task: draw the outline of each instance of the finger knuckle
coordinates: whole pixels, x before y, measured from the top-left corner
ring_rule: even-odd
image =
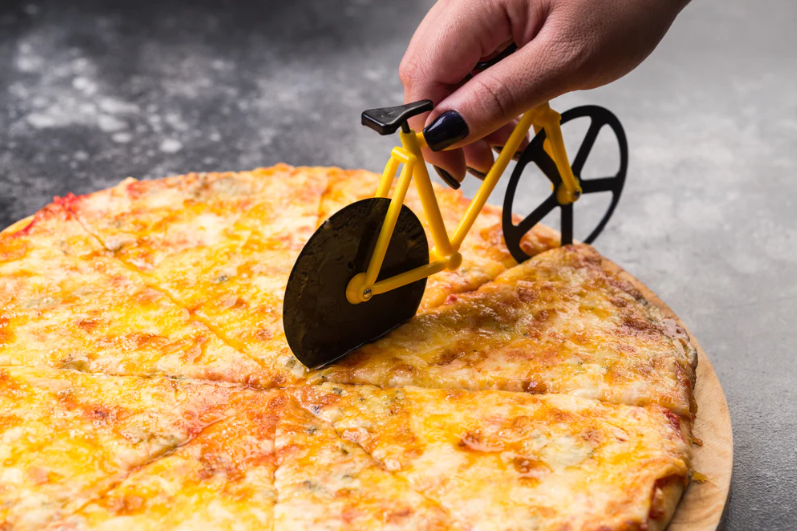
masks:
[[[399,78],[403,85],[406,86],[412,85],[414,81],[418,79],[422,74],[421,69],[422,71],[421,65],[414,58],[406,57],[401,62],[399,68]]]
[[[555,69],[567,75],[564,77],[570,80],[574,83],[578,80],[584,80],[591,76],[591,71],[595,64],[593,57],[594,46],[590,43],[590,39],[582,35],[583,36],[562,36],[560,39],[552,40],[549,45],[549,54],[551,62],[555,63]]]
[[[513,93],[507,81],[497,77],[486,79],[481,76],[474,77],[474,102],[481,107],[485,115],[491,119],[511,117],[515,106]]]
[[[582,39],[574,42],[572,41],[563,46],[561,51],[562,57],[562,61],[566,68],[571,71],[580,73],[585,71],[590,64],[591,49]]]

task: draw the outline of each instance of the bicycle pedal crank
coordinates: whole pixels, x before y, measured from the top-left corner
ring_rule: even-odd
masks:
[[[557,197],[557,192],[562,184],[562,179],[553,160],[543,147],[546,137],[545,131],[541,130],[532,140],[520,158],[509,180],[504,201],[502,220],[504,237],[509,250],[515,260],[519,262],[525,261],[530,256],[521,248],[523,237],[539,222],[556,208],[560,208],[561,224],[561,244],[566,245],[574,242],[574,208],[577,202],[562,204]],[[628,151],[625,133],[619,121],[614,114],[604,108],[596,106],[583,106],[569,110],[561,115],[561,129],[569,122],[583,118],[590,118],[590,125],[571,165],[574,175],[580,183],[582,190],[581,197],[590,194],[611,193],[611,201],[606,212],[597,224],[582,241],[586,243],[592,243],[606,226],[619,201],[625,181],[628,161]],[[535,164],[551,182],[553,190],[551,194],[517,225],[513,221],[514,202],[519,182],[524,174],[534,173],[524,171],[530,163]],[[620,167],[616,174],[592,179],[583,179],[581,174],[599,133],[604,127],[608,127],[614,134],[619,150]]]
[[[308,368],[317,368],[340,358],[352,350],[379,337],[414,316],[420,304],[426,285],[426,279],[374,296],[358,304],[353,304],[347,300],[346,290],[353,276],[366,271],[390,203],[387,198],[370,198],[350,204],[332,216],[319,227],[301,251],[290,274],[284,298],[283,322],[288,343],[295,356]],[[378,279],[387,278],[429,263],[429,248],[425,232],[416,215],[407,206],[402,206]]]

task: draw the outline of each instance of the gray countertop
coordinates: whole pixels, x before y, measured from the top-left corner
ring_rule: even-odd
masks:
[[[380,170],[394,138],[382,138],[359,126],[359,113],[366,108],[401,103],[403,93],[395,71],[410,35],[431,2],[343,0],[234,2],[95,2],[78,0],[45,3],[3,2],[0,8],[0,228],[34,212],[58,194],[86,193],[113,185],[124,177],[153,178],[186,171],[248,169],[282,161],[298,165],[333,165]],[[797,208],[797,4],[791,0],[698,0],[686,9],[657,51],[635,72],[607,88],[567,95],[553,103],[560,110],[590,102],[608,107],[622,119],[629,139],[631,160],[627,185],[617,213],[596,246],[658,293],[686,322],[708,352],[724,387],[733,417],[736,459],[727,525],[729,529],[794,529],[797,507]],[[521,195],[528,205],[536,202],[530,188]],[[595,164],[611,164],[609,148]],[[472,194],[478,184],[470,177],[464,189]]]

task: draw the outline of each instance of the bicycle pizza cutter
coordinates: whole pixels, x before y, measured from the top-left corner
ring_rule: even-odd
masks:
[[[368,110],[362,114],[362,123],[382,135],[398,133],[402,145],[394,148],[373,198],[357,201],[335,213],[318,228],[301,251],[290,274],[283,302],[283,321],[286,338],[295,356],[308,368],[317,368],[337,360],[353,350],[382,336],[414,316],[421,302],[428,277],[441,271],[457,269],[461,263],[460,247],[495,186],[532,127],[537,133],[524,151],[508,183],[502,222],[506,243],[513,257],[520,263],[528,258],[521,245],[523,237],[546,215],[556,208],[561,210],[563,245],[573,242],[573,205],[583,194],[612,193],[609,209],[584,241],[592,242],[604,228],[615,209],[624,185],[627,163],[627,147],[624,132],[617,118],[605,109],[593,106],[574,108],[560,116],[546,103],[528,111],[522,116],[451,236],[447,231],[421,151],[426,145],[423,135],[412,130],[407,122],[411,117],[433,110],[432,101],[425,100],[401,106]],[[615,175],[591,180],[581,179],[581,172],[594,144],[598,133],[606,125],[615,135],[620,151],[620,169]],[[553,192],[518,224],[513,224],[512,213],[519,181],[533,162],[551,182]],[[590,118],[590,126],[571,167],[568,161],[560,126],[580,118]],[[403,204],[407,191],[414,180],[434,247],[430,252],[426,231],[415,213]]]

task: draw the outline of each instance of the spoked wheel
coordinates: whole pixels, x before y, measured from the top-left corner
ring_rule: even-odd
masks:
[[[556,191],[563,181],[553,160],[544,149],[545,131],[541,130],[534,138],[525,150],[516,166],[508,184],[504,202],[502,225],[506,243],[510,252],[517,262],[522,262],[530,257],[520,247],[521,238],[548,214],[558,207],[561,212],[561,244],[566,245],[573,242],[573,211],[578,202],[565,205],[558,203]],[[572,171],[581,184],[583,194],[612,193],[611,201],[607,210],[599,222],[583,241],[591,244],[606,226],[618,203],[625,181],[628,159],[627,141],[623,128],[614,114],[604,108],[596,106],[582,106],[567,111],[561,115],[561,125],[580,118],[590,118],[590,126],[572,162]],[[512,218],[515,195],[518,185],[526,167],[529,163],[534,163],[553,184],[553,192],[520,223],[515,225]],[[604,126],[610,127],[617,141],[620,155],[620,167],[618,172],[614,175],[591,179],[583,179],[581,173],[595,143],[597,136]]]
[[[283,321],[288,344],[298,359],[308,368],[315,368],[334,361],[354,349],[381,336],[416,314],[426,286],[426,279],[374,296],[366,302],[351,305],[346,296],[347,285],[355,275],[366,271],[391,200],[385,198],[374,198],[358,201],[340,210],[319,227],[302,250],[289,277],[284,299]],[[428,242],[423,228],[416,215],[407,207],[403,205],[387,250],[378,281],[429,263]]]

